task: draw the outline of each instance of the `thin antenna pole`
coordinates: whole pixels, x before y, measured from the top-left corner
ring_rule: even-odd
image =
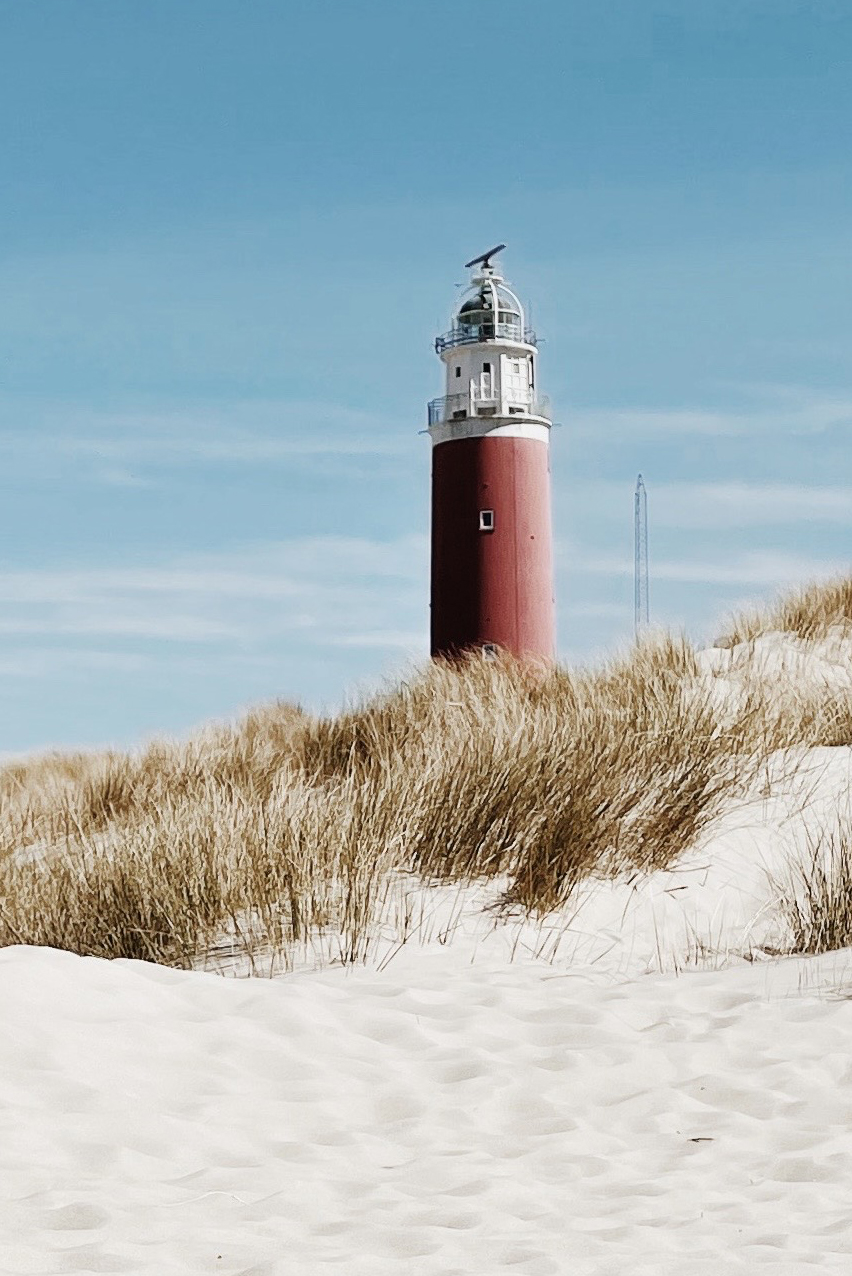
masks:
[[[640,637],[642,630],[649,626],[649,591],[647,494],[641,473],[637,478],[634,499],[634,627],[636,640]]]

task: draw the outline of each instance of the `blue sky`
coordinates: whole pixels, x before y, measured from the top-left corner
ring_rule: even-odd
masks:
[[[134,744],[278,696],[326,709],[427,655],[429,447],[423,429],[426,401],[443,391],[432,339],[446,324],[467,257],[505,239],[505,267],[541,334],[541,382],[554,404],[553,458],[559,647],[566,661],[591,661],[629,641],[632,625],[632,487],[641,469],[649,491],[652,619],[707,640],[730,609],[848,565],[852,522],[852,310],[851,11],[845,3],[780,0],[457,2],[224,0],[0,0],[0,173],[0,753],[68,745]]]

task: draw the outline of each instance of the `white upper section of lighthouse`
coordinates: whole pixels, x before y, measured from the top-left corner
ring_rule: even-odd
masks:
[[[446,368],[446,395],[429,403],[429,432],[435,444],[459,438],[489,435],[505,435],[548,440],[550,427],[549,404],[538,392],[536,336],[526,327],[523,306],[488,259],[475,262],[470,285],[453,315],[450,330],[437,338],[434,346]]]

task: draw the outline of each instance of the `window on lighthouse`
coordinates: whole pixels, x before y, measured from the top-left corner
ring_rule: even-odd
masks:
[[[493,510],[481,510],[479,514],[479,527],[480,531],[493,531],[495,526]]]
[[[513,340],[520,340],[522,337],[520,315],[515,311],[501,308],[498,312],[498,335]]]

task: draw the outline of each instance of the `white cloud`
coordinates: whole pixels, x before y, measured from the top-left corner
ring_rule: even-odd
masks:
[[[770,588],[780,585],[790,585],[847,574],[850,570],[850,564],[841,560],[818,559],[776,552],[751,551],[738,554],[723,554],[712,560],[651,558],[650,569],[651,581],[664,580],[684,583],[754,585]],[[571,568],[575,572],[608,576],[632,576],[634,569],[633,557],[580,554],[575,550]]]
[[[672,408],[566,409],[562,414],[564,427],[575,435],[611,438],[626,436],[637,439],[681,434],[721,436],[779,434],[811,434],[838,427],[852,428],[852,400],[844,397],[825,398],[782,387],[765,391],[765,401],[755,408],[710,410],[691,406]]]
[[[148,657],[140,653],[129,653],[98,650],[61,649],[51,646],[42,648],[12,649],[0,652],[0,677],[7,679],[30,678],[43,678],[72,671],[113,672],[133,675],[148,669],[151,663]]]
[[[708,483],[657,483],[646,481],[651,528],[726,529],[762,526],[790,526],[803,523],[827,523],[844,526],[852,526],[852,486],[821,486],[790,484]],[[626,483],[593,483],[578,487],[571,495],[572,506],[599,517],[608,514],[622,522],[632,514],[632,489]]]
[[[0,635],[107,637],[195,644],[223,643],[252,646],[285,635],[319,646],[417,647],[421,641],[416,625],[427,606],[428,545],[426,536],[407,535],[394,541],[376,542],[361,538],[317,537],[251,545],[227,553],[189,556],[153,566],[6,572],[0,574]]]
[[[117,591],[135,594],[158,593],[180,594],[195,593],[234,597],[295,597],[304,593],[306,581],[313,583],[318,573],[350,580],[353,574],[374,577],[419,578],[429,548],[426,535],[409,534],[391,541],[372,541],[365,538],[335,536],[294,538],[286,541],[249,544],[237,550],[213,554],[182,555],[169,564],[147,567],[20,571],[0,573],[0,601],[49,601],[76,600],[89,595]]]
[[[413,653],[423,653],[428,645],[428,628],[425,624],[421,630],[378,629],[369,631],[344,634],[329,639],[330,645],[345,647],[380,648],[395,648]]]
[[[150,481],[133,472],[129,468],[118,466],[106,466],[97,470],[94,475],[97,481],[107,486],[131,488],[150,487]]]
[[[632,615],[632,610],[627,604],[607,603],[595,603],[591,602],[566,606],[564,616],[575,619],[606,619],[623,620]]]
[[[722,556],[720,560],[700,562],[671,560],[654,563],[651,573],[653,578],[696,583],[724,583],[773,587],[781,585],[795,585],[848,573],[850,565],[839,560],[826,560],[786,554],[782,552],[748,552],[740,555]]]
[[[130,637],[181,642],[211,642],[243,636],[244,632],[238,625],[230,625],[206,618],[181,615],[141,615],[117,614],[96,609],[86,614],[77,614],[67,618],[60,616],[45,616],[41,618],[0,619],[0,635],[25,635]]]
[[[142,481],[133,466],[177,466],[200,462],[254,464],[314,456],[345,455],[349,456],[400,455],[411,449],[411,431],[400,427],[398,419],[327,403],[292,401],[238,401],[173,410],[87,412],[65,404],[45,403],[36,408],[30,403],[7,397],[0,399],[0,456],[9,461],[44,463],[46,458],[57,456],[99,463],[94,476],[105,482],[122,483]]]

